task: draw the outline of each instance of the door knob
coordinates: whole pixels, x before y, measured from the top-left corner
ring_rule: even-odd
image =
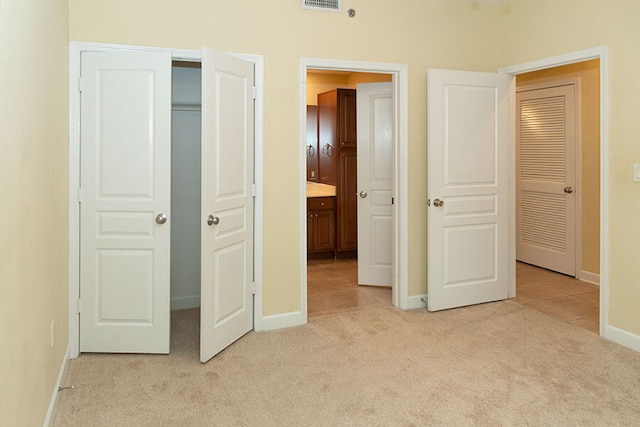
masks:
[[[166,223],[167,219],[167,217],[164,213],[160,213],[156,216],[155,220],[157,224],[162,224]]]
[[[433,205],[436,207],[442,207],[444,204],[444,200],[441,200],[436,198],[436,199],[433,200]]]
[[[210,226],[219,224],[219,217],[211,215],[209,215],[207,219],[207,224]]]
[[[367,192],[363,190],[363,192],[362,190],[359,194],[360,197],[364,199],[365,198],[366,198],[368,194]]]
[[[566,187],[565,186],[564,191],[565,193],[569,194],[573,192],[573,188],[570,186]]]

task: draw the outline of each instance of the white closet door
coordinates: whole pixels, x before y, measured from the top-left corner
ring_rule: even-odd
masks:
[[[576,130],[575,85],[519,91],[517,95],[516,119],[517,195],[516,258],[521,261],[573,276],[576,274],[576,167]]]
[[[206,48],[203,57],[203,111],[202,178],[201,281],[201,337],[200,361],[205,362],[252,329],[253,325],[253,207],[254,135],[253,64]]]
[[[170,239],[171,57],[169,53],[119,53],[89,52],[82,54],[81,165],[81,179],[80,348],[80,352],[168,353],[170,330],[170,290],[169,281]]]

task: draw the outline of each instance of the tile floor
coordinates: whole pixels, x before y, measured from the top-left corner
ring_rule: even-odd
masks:
[[[561,320],[597,333],[599,328],[599,287],[567,276],[523,263],[517,263],[516,274],[516,297],[514,301]],[[307,265],[308,283],[308,319],[344,312],[361,310],[373,307],[391,305],[391,288],[385,287],[357,286],[357,261],[353,259],[336,260],[327,259],[325,260],[310,260]]]

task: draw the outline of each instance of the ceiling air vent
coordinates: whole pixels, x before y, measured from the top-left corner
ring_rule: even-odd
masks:
[[[319,10],[326,11],[341,12],[341,0],[302,0],[302,8],[304,9]]]

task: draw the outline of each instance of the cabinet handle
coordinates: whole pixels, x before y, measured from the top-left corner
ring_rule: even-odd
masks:
[[[328,143],[327,143],[323,146],[322,153],[327,157],[332,158],[333,156],[333,146]]]
[[[307,157],[310,158],[314,157],[315,155],[315,147],[314,149],[313,145],[310,144],[308,145],[307,146]]]

